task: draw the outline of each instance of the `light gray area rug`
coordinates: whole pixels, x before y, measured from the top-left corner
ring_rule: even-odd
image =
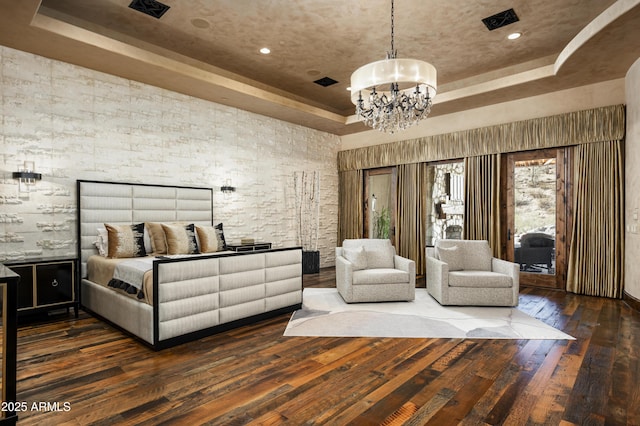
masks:
[[[574,340],[574,338],[514,308],[494,307],[443,307],[429,295],[425,289],[416,289],[416,299],[411,302],[360,303],[346,304],[335,288],[306,288],[303,293],[303,305],[301,309],[294,312],[284,332],[284,336],[357,337],[435,338],[511,339],[563,339]]]

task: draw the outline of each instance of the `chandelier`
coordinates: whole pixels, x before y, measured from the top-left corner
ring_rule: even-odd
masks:
[[[356,106],[356,114],[366,125],[378,130],[391,133],[408,128],[428,116],[431,109],[433,97],[436,93],[436,79],[437,73],[435,67],[429,63],[413,59],[398,59],[394,44],[394,1],[391,0],[391,50],[387,52],[387,59],[367,64],[357,69],[351,76],[351,100]]]

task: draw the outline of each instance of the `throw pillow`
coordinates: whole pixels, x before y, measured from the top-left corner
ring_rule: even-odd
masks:
[[[161,223],[147,222],[146,226],[151,242],[152,252],[157,255],[165,254],[167,253],[166,240],[165,234]]]
[[[113,258],[122,258],[141,257],[147,255],[144,245],[144,223],[128,225],[120,225],[104,224],[108,234],[108,257]]]
[[[217,235],[219,242],[218,251],[226,250],[227,248],[226,242],[223,229],[223,223],[219,223],[219,224],[215,226],[215,227],[217,231]]]
[[[353,271],[366,269],[367,265],[367,260],[365,252],[364,247],[361,247],[357,249],[347,249],[343,248],[343,252],[345,259],[352,263],[353,267],[352,266]]]
[[[454,246],[450,247],[437,247],[436,249],[438,257],[444,263],[448,264],[449,271],[454,271],[463,270],[464,261],[463,256],[462,250],[460,250],[458,246]]]
[[[198,247],[195,234],[195,228],[194,224],[182,225],[161,224],[166,237],[167,253],[169,255],[184,254],[195,254],[199,253]]]
[[[216,252],[220,250],[222,245],[221,241],[219,237],[219,230],[212,226],[200,226],[196,226],[196,231],[199,242],[199,248],[202,253],[209,253]]]
[[[101,228],[97,228],[98,233],[97,238],[94,244],[98,250],[100,256],[107,257],[108,255],[108,231],[103,227]]]

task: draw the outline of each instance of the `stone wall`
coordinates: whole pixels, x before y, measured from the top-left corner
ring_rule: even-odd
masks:
[[[0,221],[0,260],[76,254],[76,204],[75,181],[81,179],[206,187],[214,187],[214,222],[223,222],[227,239],[234,243],[244,236],[272,242],[276,247],[296,245],[294,173],[303,170],[320,172],[320,233],[318,245],[321,256],[321,266],[333,266],[337,232],[338,188],[336,160],[341,141],[337,136],[57,61],[0,46]],[[27,194],[19,194],[18,183],[11,175],[26,160],[35,161],[35,169],[44,176]],[[229,197],[218,189],[228,178],[237,189]]]

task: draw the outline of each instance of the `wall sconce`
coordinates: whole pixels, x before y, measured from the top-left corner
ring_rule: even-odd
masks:
[[[225,184],[219,189],[227,196],[228,196],[233,192],[235,192],[236,188],[232,186],[231,185],[231,179],[227,179],[225,182]]]
[[[19,172],[13,172],[12,177],[19,180],[19,192],[24,193],[29,193],[29,186],[33,185],[37,181],[42,179],[42,175],[34,171],[35,167],[35,163],[32,161],[24,161],[23,165],[18,167]]]

